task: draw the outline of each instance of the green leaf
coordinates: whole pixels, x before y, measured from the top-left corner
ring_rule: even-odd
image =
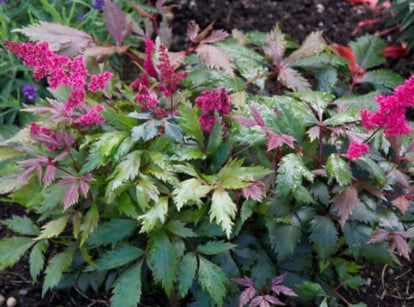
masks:
[[[280,196],[284,196],[288,195],[292,191],[297,189],[302,185],[303,177],[309,181],[313,181],[314,176],[304,164],[301,157],[298,154],[291,153],[284,156],[279,163],[278,174],[276,181],[277,184],[276,189],[276,193]]]
[[[62,252],[57,254],[51,258],[45,271],[45,275],[42,290],[42,299],[48,290],[56,286],[59,282],[62,276],[64,271],[71,265],[72,260],[75,249],[73,248],[68,248]]]
[[[216,119],[214,124],[209,134],[207,148],[207,154],[211,155],[217,152],[223,140],[223,131],[221,122],[218,116],[216,115],[215,119]]]
[[[69,218],[69,215],[65,215],[55,220],[52,220],[42,226],[42,230],[40,234],[35,239],[35,240],[39,240],[44,239],[55,237],[62,233],[66,226]]]
[[[219,241],[208,241],[207,243],[203,244],[197,246],[197,251],[203,254],[208,255],[214,255],[222,253],[227,251],[236,247],[236,245],[229,242]]]
[[[270,240],[275,249],[277,256],[278,261],[282,261],[286,259],[290,255],[294,252],[300,240],[302,233],[301,228],[295,225],[281,224],[277,224],[272,221],[268,221],[266,224],[269,232]]]
[[[228,51],[232,58],[232,62],[238,71],[245,80],[249,81],[253,79],[258,76],[268,73],[267,62],[264,56],[253,50],[252,49],[239,44],[233,40],[227,40],[217,43],[216,45],[225,50]],[[265,75],[261,78],[255,80],[254,84],[263,89],[265,84]]]
[[[136,307],[140,301],[142,289],[141,288],[141,275],[142,261],[133,265],[124,272],[115,280],[112,292],[111,300],[111,306],[115,307],[119,306],[128,307]]]
[[[15,215],[10,218],[0,222],[5,225],[11,230],[17,233],[25,235],[31,235],[35,236],[39,234],[40,231],[37,225],[35,225],[31,219],[29,217],[25,216],[15,216]]]
[[[327,162],[326,163],[326,169],[327,173],[331,176],[334,176],[339,185],[344,186],[350,184],[352,180],[352,175],[350,167],[345,161],[336,154],[331,154],[328,158]]]
[[[311,233],[309,238],[313,243],[318,255],[322,259],[326,259],[334,253],[337,249],[338,236],[336,227],[332,220],[328,217],[324,216],[315,216],[311,222]]]
[[[204,181],[200,179],[196,178],[192,178],[183,181],[179,183],[179,184],[173,192],[174,201],[177,208],[177,210],[182,210],[181,209],[187,202],[191,200],[197,202],[199,202],[201,198],[206,196],[212,189],[211,185],[206,185]]]
[[[223,301],[226,295],[226,285],[228,281],[225,274],[220,267],[205,258],[200,256],[199,259],[199,263],[198,278],[202,288],[204,291],[208,292],[218,306],[223,306]]]
[[[48,188],[43,191],[43,198],[40,205],[40,208],[38,209],[40,213],[45,213],[51,211],[59,206],[63,204],[63,195],[65,195],[69,188],[69,185],[56,185],[58,184],[50,186]]]
[[[161,283],[168,296],[172,295],[174,291],[174,284],[176,279],[178,267],[178,259],[176,255],[174,247],[169,238],[166,234],[162,232],[158,232],[150,238],[147,253],[147,262],[149,266],[153,273],[155,280]]]
[[[15,264],[24,254],[35,242],[32,238],[22,237],[10,237],[0,240],[0,271]]]
[[[220,181],[221,188],[230,189],[240,189],[248,186],[257,179],[260,179],[269,174],[273,171],[260,166],[242,166],[244,160],[233,160],[227,165],[221,169],[217,176],[218,181]]]
[[[134,180],[140,171],[141,158],[143,151],[137,150],[128,154],[123,161],[118,164],[117,165],[114,172],[110,177],[113,178],[108,184],[107,187],[110,191],[114,191],[119,187],[125,182]]]
[[[174,234],[177,236],[184,238],[192,237],[196,237],[198,235],[191,229],[184,226],[186,225],[182,222],[177,220],[171,220],[166,224],[165,229]]]
[[[30,274],[32,278],[33,281],[36,281],[38,277],[44,266],[45,260],[45,252],[49,245],[47,240],[43,240],[36,243],[31,252],[29,258],[30,270]]]
[[[12,158],[18,157],[23,155],[23,153],[15,149],[10,147],[6,147],[0,146],[0,162],[2,162]]]
[[[117,242],[133,234],[139,224],[135,221],[126,219],[113,219],[109,221],[102,224],[95,229],[87,240],[86,243],[90,246],[100,246],[108,244],[112,244]]]
[[[354,53],[358,63],[361,68],[368,69],[382,64],[386,61],[384,56],[380,52],[387,46],[384,40],[377,36],[371,35],[368,34],[360,37],[355,41],[349,43]]]
[[[196,273],[197,267],[197,259],[194,253],[188,253],[184,255],[184,256],[181,260],[178,270],[178,276],[180,277],[178,281],[178,290],[180,294],[180,296],[184,298],[187,294],[192,285]]]
[[[123,246],[113,250],[109,250],[101,254],[99,258],[95,260],[96,268],[92,267],[86,268],[86,271],[92,271],[97,270],[102,271],[111,270],[115,268],[118,268],[138,258],[144,254],[143,250],[139,248],[132,246]]]
[[[314,31],[309,34],[305,39],[299,48],[291,53],[288,59],[288,61],[292,61],[296,59],[309,57],[322,52],[323,51],[324,51],[327,46],[327,45],[322,35],[322,31]]]
[[[118,130],[125,131],[130,131],[130,129],[136,126],[136,120],[128,116],[121,112],[116,112],[114,109],[110,108],[106,108],[105,110],[100,113],[104,118],[105,119],[105,123],[110,125],[116,129]]]
[[[338,126],[348,123],[354,122],[359,119],[354,114],[354,112],[339,112],[341,113],[337,113],[332,116],[324,121],[323,124],[327,126]]]
[[[237,210],[237,206],[233,201],[228,193],[223,190],[217,189],[213,192],[210,210],[209,212],[210,216],[210,222],[214,220],[214,221],[218,223],[225,232],[227,237],[230,237],[233,224],[233,220],[235,217]]]
[[[382,85],[389,88],[393,89],[404,82],[404,79],[398,74],[390,70],[386,69],[376,69],[378,70],[369,71],[364,74],[362,79],[361,82],[365,82]]]
[[[157,225],[164,224],[167,216],[168,210],[168,197],[161,197],[158,201],[153,204],[151,208],[144,214],[137,218],[142,222],[142,226],[140,232],[148,233],[156,227]]]
[[[181,103],[178,108],[180,116],[176,118],[179,125],[184,131],[188,136],[193,137],[201,148],[204,148],[204,135],[198,119],[198,107],[192,107],[186,103]]]
[[[158,135],[158,126],[160,125],[160,121],[156,120],[150,120],[140,125],[133,128],[131,132],[131,137],[133,141],[143,140],[144,142],[154,138],[154,137]]]
[[[369,178],[372,178],[376,183],[382,187],[386,182],[386,176],[384,170],[374,161],[373,160],[366,157],[361,157],[353,162],[359,166],[359,167],[366,171],[369,176]]]
[[[81,246],[85,243],[87,239],[97,226],[99,221],[99,214],[98,207],[96,203],[94,203],[89,209],[86,214],[80,226],[80,230],[82,233],[81,237],[80,246]]]

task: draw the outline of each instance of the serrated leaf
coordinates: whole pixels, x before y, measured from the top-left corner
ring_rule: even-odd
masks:
[[[342,226],[345,223],[352,211],[359,201],[358,194],[357,190],[355,186],[351,185],[346,188],[332,199],[332,201],[335,205],[335,211],[337,211],[339,216],[340,216]]]
[[[180,276],[179,280],[178,281],[178,290],[180,294],[180,296],[184,298],[187,294],[192,285],[196,273],[197,267],[197,259],[194,253],[187,253],[182,258],[180,264],[178,268],[178,276]]]
[[[386,87],[394,89],[395,88],[399,85],[403,83],[404,83],[404,79],[398,74],[390,70],[386,69],[376,69],[378,70],[374,70],[366,72],[363,76],[361,82],[365,82],[382,85]]]
[[[80,246],[81,246],[85,243],[87,239],[97,226],[99,221],[99,214],[98,207],[96,203],[94,203],[88,210],[80,226],[81,235]]]
[[[15,264],[24,254],[35,242],[32,238],[22,237],[10,237],[0,240],[0,271]]]
[[[29,257],[30,273],[31,277],[33,281],[36,281],[40,273],[43,269],[45,261],[45,252],[49,245],[47,240],[43,240],[38,242],[37,242],[35,246],[33,247]]]
[[[229,242],[219,241],[209,241],[204,244],[201,244],[197,246],[197,251],[203,254],[208,255],[214,255],[225,252],[236,247],[236,245]]]
[[[153,139],[154,137],[158,135],[158,125],[161,123],[157,120],[150,120],[138,126],[134,127],[131,131],[131,136],[132,140],[137,141],[139,140],[146,141]]]
[[[45,271],[45,275],[42,290],[42,299],[48,290],[56,286],[59,282],[65,270],[68,269],[71,264],[73,256],[75,249],[73,248],[68,248],[62,252],[57,254],[51,258]]]
[[[177,208],[177,210],[182,210],[181,209],[187,202],[191,200],[197,202],[202,198],[206,196],[212,189],[211,185],[206,185],[205,182],[198,178],[192,178],[183,181],[179,183],[179,184],[173,192],[174,201]]]
[[[269,232],[270,240],[274,249],[277,254],[278,261],[282,261],[286,259],[290,255],[294,252],[300,240],[302,233],[301,228],[295,225],[281,224],[277,224],[270,221],[266,223]]]
[[[312,219],[311,224],[311,233],[309,238],[313,243],[318,255],[322,259],[326,259],[334,253],[337,249],[336,245],[338,241],[338,237],[337,230],[334,223],[329,217],[323,216],[317,216]]]
[[[110,176],[113,178],[108,184],[107,189],[110,189],[110,191],[116,190],[119,186],[120,187],[124,182],[133,181],[140,171],[141,161],[141,156],[144,151],[137,150],[130,153],[126,156],[124,160],[117,164],[114,173]]]
[[[145,232],[147,233],[156,228],[156,226],[164,224],[167,216],[168,210],[168,197],[160,197],[145,214],[139,216],[138,219],[142,222],[142,226],[140,232]]]
[[[334,114],[334,115],[324,121],[323,124],[329,126],[339,126],[344,124],[347,123],[355,122],[357,119],[355,115],[351,112],[342,112],[340,113]]]
[[[151,237],[148,247],[147,254],[147,262],[153,273],[155,281],[161,282],[161,284],[168,296],[171,296],[174,290],[174,284],[176,279],[178,268],[178,259],[174,247],[169,238],[165,233],[159,232]]]
[[[354,53],[358,63],[361,68],[368,69],[382,64],[386,61],[384,56],[381,54],[382,50],[387,46],[384,40],[377,36],[371,35],[365,35],[360,37],[355,41],[349,43]]]
[[[265,54],[273,59],[275,63],[280,64],[285,52],[286,48],[286,41],[285,36],[280,29],[279,25],[277,24],[273,30],[269,33],[266,36],[266,46],[263,47]]]
[[[278,175],[276,179],[277,186],[276,187],[276,193],[280,196],[285,196],[302,185],[303,178],[305,178],[309,181],[313,181],[314,175],[304,164],[301,158],[297,154],[291,153],[285,156],[280,160],[278,171],[277,170]]]
[[[109,250],[101,254],[100,257],[95,260],[96,268],[92,267],[87,267],[85,271],[92,271],[96,270],[103,271],[111,270],[115,268],[118,268],[142,256],[144,252],[142,249],[132,246],[123,246],[113,250]]]
[[[35,240],[39,240],[44,239],[55,237],[62,233],[66,226],[69,218],[69,215],[65,215],[55,220],[50,221],[44,225],[42,227],[41,233],[35,239]]]
[[[111,302],[111,306],[136,307],[140,301],[141,297],[141,275],[142,261],[133,265],[124,272],[115,280],[110,301]]]
[[[178,107],[180,116],[176,118],[179,125],[184,131],[188,135],[194,138],[197,142],[199,146],[204,147],[204,135],[198,119],[198,112],[196,107],[193,107],[188,104],[183,103]]]
[[[136,229],[139,225],[136,221],[125,219],[113,219],[100,225],[93,231],[89,237],[86,242],[90,246],[100,246],[108,244],[112,244],[117,242],[131,235]]]
[[[177,236],[184,238],[192,237],[196,237],[197,235],[191,228],[187,228],[183,222],[176,220],[171,220],[166,224],[165,229],[169,231]]]
[[[225,191],[220,189],[216,189],[213,193],[212,197],[211,206],[209,212],[210,217],[210,221],[214,221],[218,223],[225,232],[227,237],[229,238],[231,234],[233,224],[233,220],[235,217],[237,211],[237,207],[231,198],[229,194]]]
[[[202,288],[204,291],[208,292],[218,306],[222,306],[224,298],[226,294],[226,285],[228,281],[225,274],[220,267],[205,258],[200,256],[199,259],[199,263],[198,278]]]
[[[221,187],[228,189],[238,189],[247,187],[251,185],[255,180],[260,179],[271,173],[272,171],[263,167],[259,166],[242,166],[244,160],[239,160],[235,159],[221,169],[217,176],[217,178],[220,183]]]
[[[215,45],[227,51],[231,56],[232,61],[235,67],[240,74],[245,80],[250,81],[254,80],[254,84],[260,88],[264,88],[266,79],[264,75],[268,72],[267,63],[266,59],[259,53],[245,46],[238,44],[231,40],[226,40]],[[263,75],[263,77],[257,77]]]
[[[386,182],[386,176],[384,170],[374,161],[366,157],[360,157],[360,158],[354,161],[354,163],[355,163],[369,174],[370,178],[372,178],[375,182],[381,186],[383,186]]]
[[[331,154],[328,158],[327,162],[326,163],[326,169],[327,173],[331,176],[334,176],[339,185],[344,186],[352,182],[352,175],[350,167],[345,161],[345,160],[339,157],[339,155],[335,154]]]
[[[124,131],[128,131],[135,126],[136,126],[136,120],[120,112],[117,112],[110,108],[106,108],[106,109],[99,113],[105,118],[105,123],[110,125],[117,129],[118,130]]]
[[[37,225],[33,223],[33,222],[29,217],[25,216],[17,216],[13,215],[12,218],[1,221],[1,223],[11,230],[17,233],[24,235],[31,235],[35,236],[39,234],[40,231]]]
[[[301,46],[296,51],[292,52],[288,59],[288,61],[292,61],[296,59],[308,57],[322,52],[323,51],[324,51],[327,46],[327,45],[322,35],[322,31],[316,31],[318,32],[313,32],[308,35],[305,39]]]
[[[294,91],[307,91],[311,89],[311,85],[310,84],[301,73],[296,70],[292,68],[287,66],[283,66],[280,70],[277,79],[280,82],[285,86],[290,89]]]
[[[53,51],[58,51],[69,56],[74,56],[80,53],[84,49],[92,45],[93,43],[93,38],[86,33],[80,30],[57,23],[41,22],[39,24],[31,25],[21,29],[16,29],[12,31],[21,33],[28,37],[33,41],[45,41],[49,43],[50,47]]]
[[[217,47],[206,44],[201,44],[195,50],[198,57],[201,63],[206,66],[206,67],[224,71],[227,74],[232,77],[234,76],[233,68],[232,67],[231,58],[230,54],[226,51]]]
[[[116,40],[117,46],[121,46],[124,39],[130,35],[132,31],[132,22],[128,20],[121,7],[117,4],[111,1],[104,1],[104,5],[102,7],[103,18],[109,34]]]

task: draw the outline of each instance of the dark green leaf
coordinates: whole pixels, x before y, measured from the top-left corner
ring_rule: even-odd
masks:
[[[187,228],[183,222],[176,220],[171,220],[166,224],[165,229],[178,236],[183,238],[192,237],[196,237],[197,235],[191,228]]]
[[[292,254],[295,250],[300,240],[302,233],[300,227],[293,225],[281,224],[277,224],[272,221],[268,221],[266,224],[268,228],[271,243],[274,247],[277,257],[278,261],[283,261],[288,256]]]
[[[105,119],[105,123],[110,125],[114,127],[115,129],[123,131],[128,131],[135,126],[136,126],[136,120],[135,120],[121,112],[117,112],[111,108],[106,108],[101,114]]]
[[[236,247],[236,245],[229,242],[219,241],[208,241],[207,243],[200,245],[198,245],[197,250],[201,253],[207,255],[213,255],[225,252]]]
[[[194,253],[187,253],[181,260],[178,270],[178,276],[180,277],[178,281],[178,290],[180,294],[181,297],[185,297],[187,294],[193,282],[197,268],[197,259]]]
[[[109,250],[101,254],[99,258],[95,260],[96,267],[96,271],[97,270],[102,271],[109,270],[120,267],[138,258],[143,255],[143,250],[139,248],[131,246],[123,246],[113,250]],[[93,267],[89,267],[85,270],[91,271],[95,270]]]
[[[40,231],[37,225],[33,223],[33,222],[29,217],[25,216],[15,216],[15,215],[10,218],[0,222],[5,225],[11,230],[17,233],[25,235],[30,235],[34,236],[38,235]]]
[[[384,40],[377,36],[371,35],[365,35],[360,37],[355,41],[349,43],[354,53],[358,63],[360,67],[367,69],[383,64],[385,61],[385,57],[381,54],[382,50],[387,46]]]
[[[326,169],[327,173],[331,176],[334,176],[337,182],[342,186],[348,185],[352,180],[352,175],[350,167],[345,161],[336,154],[331,154],[328,159],[326,163]]]
[[[404,83],[404,79],[398,74],[390,70],[386,69],[379,69],[377,70],[369,71],[364,74],[362,79],[361,82],[365,82],[382,85],[384,86],[392,89],[403,83]]]
[[[141,273],[142,261],[133,265],[120,275],[115,281],[112,292],[111,301],[111,306],[136,307],[140,301],[141,297]]]
[[[0,240],[0,271],[15,264],[24,254],[35,242],[33,238],[21,237],[10,237]]]
[[[320,258],[325,259],[332,255],[337,249],[338,236],[336,226],[330,218],[323,216],[315,216],[311,222],[311,230],[310,239],[313,243],[316,250]]]
[[[182,103],[179,107],[179,112],[180,116],[176,118],[179,125],[184,131],[188,136],[193,137],[200,147],[204,149],[204,135],[199,122],[198,116],[198,112],[196,107],[191,107],[190,105]]]
[[[174,286],[176,279],[178,268],[178,259],[172,243],[169,238],[165,233],[159,232],[151,237],[148,247],[147,256],[147,262],[154,275],[154,279],[162,284],[163,287],[168,296],[172,295],[174,290]]]
[[[44,297],[47,291],[52,288],[56,286],[60,280],[62,276],[64,271],[71,265],[72,259],[75,249],[73,248],[68,248],[62,252],[57,254],[51,258],[45,271],[45,276],[42,289],[42,297]]]
[[[102,224],[95,229],[89,237],[86,242],[90,246],[98,246],[115,243],[133,234],[139,225],[136,221],[124,219],[113,219],[109,221]]]
[[[199,263],[198,278],[202,288],[204,291],[208,292],[218,306],[222,306],[226,293],[226,284],[228,281],[225,274],[220,267],[205,258],[200,256],[199,259]]]
[[[30,254],[29,260],[30,268],[30,274],[32,278],[35,282],[37,278],[42,270],[44,266],[45,258],[45,252],[48,246],[48,244],[47,240],[43,240],[36,243],[36,244],[33,248]]]

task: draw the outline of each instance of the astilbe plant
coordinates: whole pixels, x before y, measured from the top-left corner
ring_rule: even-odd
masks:
[[[157,18],[172,8],[159,0],[151,12],[135,3],[133,7],[156,34],[144,33],[114,2],[102,1],[102,16],[115,45],[99,47],[90,35],[69,27],[43,23],[38,27],[29,27],[21,31],[38,43],[4,42],[8,49],[33,69],[35,80],[46,78],[51,93],[41,104],[25,110],[35,115],[35,121],[0,146],[1,161],[5,167],[0,176],[3,200],[19,204],[33,211],[40,217],[35,221],[25,216],[14,216],[2,222],[17,235],[0,240],[0,270],[12,266],[28,251],[31,277],[36,280],[43,274],[43,297],[52,288],[76,284],[82,291],[111,289],[111,306],[136,306],[149,291],[164,291],[171,306],[186,302],[199,306],[218,305],[263,306],[287,304],[338,304],[341,288],[357,289],[363,282],[358,273],[364,260],[390,264],[398,263],[397,253],[409,259],[409,240],[413,237],[412,218],[412,186],[408,175],[414,159],[410,125],[405,118],[405,110],[412,105],[413,80],[409,79],[393,91],[391,85],[402,81],[382,82],[379,77],[372,83],[385,93],[343,97],[343,81],[339,77],[348,63],[331,53],[320,32],[311,34],[299,48],[290,46],[278,27],[269,33],[239,34],[238,41],[209,26],[201,32],[194,22],[188,26],[188,45],[184,51],[172,53],[168,49]],[[129,84],[107,65],[116,52],[130,58],[141,70]],[[72,37],[72,43],[52,45],[39,31],[51,32]],[[356,56],[368,69],[383,61],[380,54],[374,55],[378,61],[369,64],[361,42]],[[122,44],[130,35],[140,39],[139,53]],[[311,71],[317,75],[319,91],[312,91],[305,77]],[[280,96],[267,93],[264,82],[275,82]],[[237,285],[248,287],[241,292]]]

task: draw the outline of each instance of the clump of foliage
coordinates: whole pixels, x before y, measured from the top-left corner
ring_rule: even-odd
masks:
[[[174,6],[158,0],[154,7],[134,4],[132,9],[140,15],[144,29],[116,3],[107,0],[102,2],[102,16],[110,37],[107,42],[98,41],[84,31],[60,24],[45,22],[18,30],[32,41],[22,43],[7,41],[3,44],[33,70],[35,80],[45,80],[49,93],[38,105],[26,108],[36,119],[0,145],[2,200],[19,204],[34,212],[38,218],[15,216],[1,222],[17,235],[0,240],[0,270],[11,266],[28,252],[31,277],[36,281],[43,275],[43,296],[52,288],[77,286],[81,290],[110,291],[112,306],[136,306],[147,292],[163,291],[172,306],[185,302],[194,306],[226,305],[257,306],[282,305],[289,302],[323,306],[340,304],[339,288],[357,289],[364,282],[358,274],[365,260],[396,265],[400,255],[409,258],[409,241],[414,235],[410,176],[414,148],[411,138],[411,126],[405,121],[405,110],[414,105],[414,78],[405,82],[391,71],[375,70],[356,80],[353,68],[372,69],[384,62],[378,38],[364,36],[351,45],[355,58],[335,54],[320,32],[312,33],[300,46],[290,42],[277,26],[269,33],[254,32],[228,34],[211,26],[201,30],[195,22],[188,25],[188,48],[178,52],[168,51],[170,34],[164,18]],[[132,78],[123,78],[121,62],[127,59],[137,68]],[[355,85],[363,82],[368,84],[363,95],[357,93]]]

